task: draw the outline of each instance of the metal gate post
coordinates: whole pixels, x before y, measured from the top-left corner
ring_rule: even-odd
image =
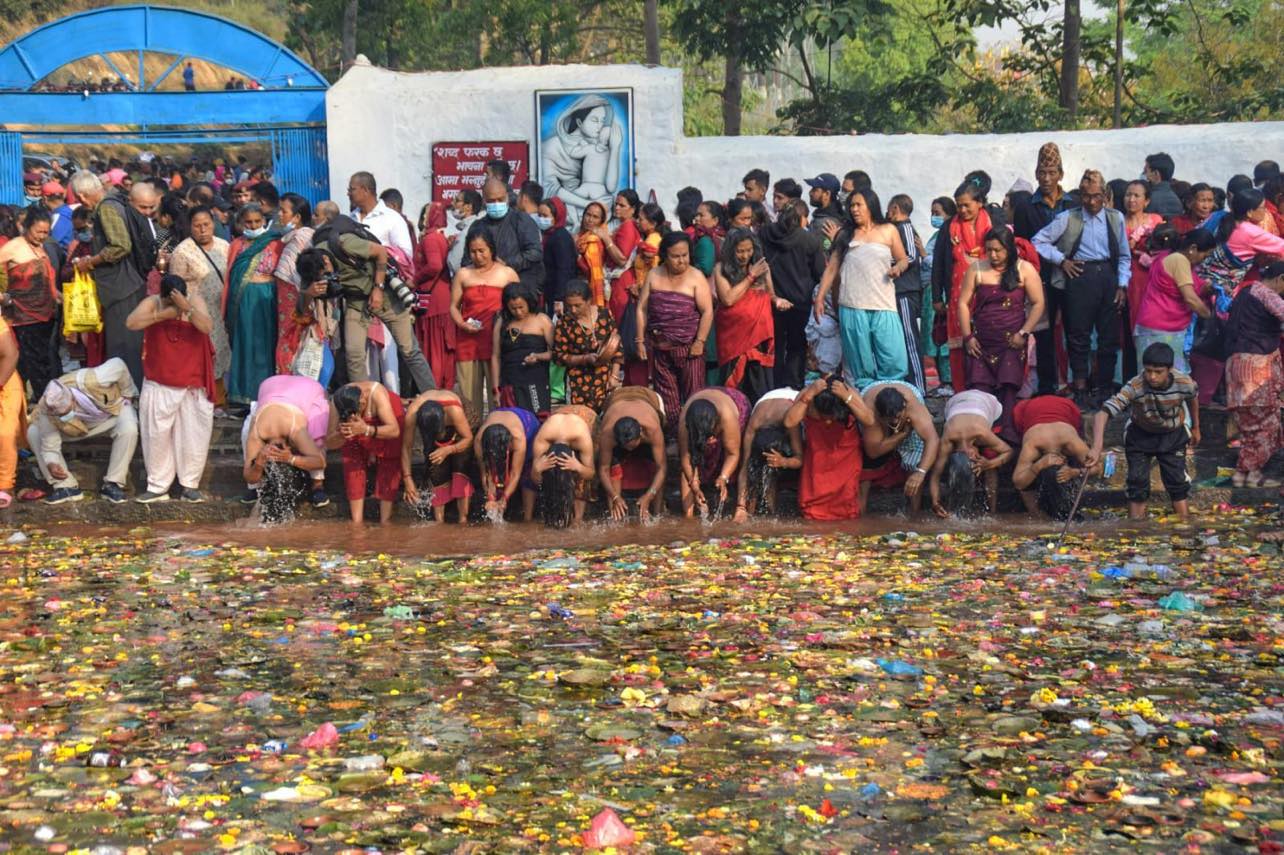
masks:
[[[305,197],[312,206],[329,198],[328,163],[325,128],[278,129],[272,132],[273,182],[280,192],[295,192]]]
[[[23,158],[21,133],[9,131],[0,131],[0,204],[19,205],[25,204],[23,181]]]

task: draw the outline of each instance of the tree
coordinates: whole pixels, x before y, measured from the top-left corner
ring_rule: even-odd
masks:
[[[683,47],[702,61],[720,57],[725,61],[722,93],[723,133],[737,136],[740,132],[742,100],[742,75],[747,71],[767,71],[786,40],[781,37],[793,20],[793,12],[804,3],[785,0],[757,0],[736,4],[718,0],[673,0],[674,10],[673,31]]]
[[[659,65],[661,56],[660,49],[660,35],[658,5],[658,0],[644,0],[644,31],[646,43],[646,63],[653,66]]]

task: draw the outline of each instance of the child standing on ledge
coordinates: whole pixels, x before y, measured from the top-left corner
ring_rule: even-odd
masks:
[[[1190,482],[1186,469],[1186,447],[1200,444],[1198,385],[1186,374],[1173,370],[1174,352],[1168,344],[1157,342],[1147,347],[1142,356],[1143,371],[1103,404],[1094,421],[1094,437],[1088,465],[1093,467],[1102,457],[1105,426],[1111,418],[1128,413],[1124,445],[1128,469],[1126,487],[1130,519],[1144,519],[1150,492],[1150,474],[1153,461],[1158,461],[1162,482],[1181,520],[1187,519]]]

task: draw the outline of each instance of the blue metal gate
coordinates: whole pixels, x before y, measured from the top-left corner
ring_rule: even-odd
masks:
[[[329,198],[328,161],[325,128],[298,128],[272,131],[273,182],[279,189],[292,191],[304,196],[312,206]]]
[[[0,131],[0,204],[19,205],[24,204],[23,170],[22,161],[22,142],[20,133],[8,131]]]

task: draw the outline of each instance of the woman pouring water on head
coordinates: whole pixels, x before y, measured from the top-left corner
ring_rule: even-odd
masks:
[[[307,472],[312,481],[311,504],[318,509],[330,503],[323,486],[326,461],[323,449],[329,424],[330,406],[323,387],[310,377],[278,375],[263,380],[242,431],[245,460],[243,474],[249,488],[242,500],[243,504],[255,504],[259,499],[268,463],[280,463]]]

